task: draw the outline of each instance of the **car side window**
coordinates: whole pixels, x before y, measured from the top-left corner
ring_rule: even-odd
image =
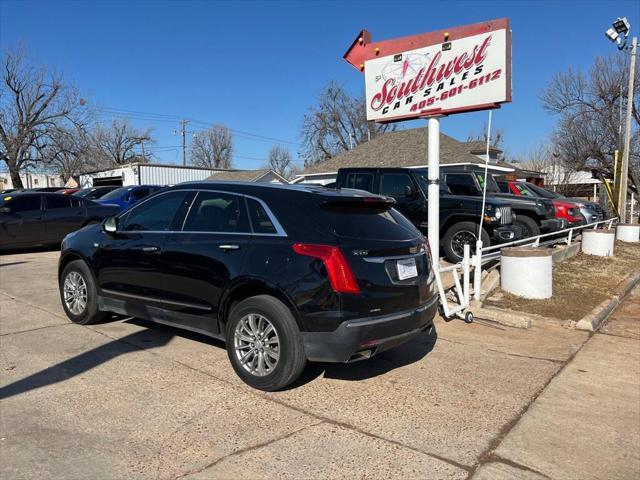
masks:
[[[141,199],[149,195],[149,193],[150,193],[148,188],[142,188],[131,192],[131,198],[136,201]]]
[[[393,197],[406,197],[409,190],[413,188],[413,183],[409,175],[405,173],[384,173],[381,175],[380,186],[380,193],[383,195],[387,195]]]
[[[469,174],[446,174],[446,183],[450,191],[455,195],[475,195],[478,193],[478,189],[474,180],[473,176]]]
[[[57,195],[45,195],[46,202],[46,206],[47,210],[60,209],[65,208],[69,208],[71,205],[71,200],[69,196]]]
[[[500,191],[503,193],[511,193],[510,190],[509,185],[507,182],[499,181],[497,183]]]
[[[242,196],[238,195],[207,191],[199,191],[196,196],[191,206],[183,227],[183,231],[188,232],[233,233],[250,233],[250,230],[246,210]]]
[[[351,173],[347,175],[346,183],[345,187],[350,188],[363,190],[371,192],[373,184],[373,174],[369,173]]]
[[[37,210],[41,210],[41,201],[39,195],[30,195],[16,198],[12,201],[5,205],[10,208],[12,213],[19,213]]]
[[[120,223],[120,229],[124,231],[169,231],[172,227],[173,221],[176,214],[185,201],[188,194],[186,191],[176,191],[164,194],[146,201],[135,207],[121,218]]]
[[[277,229],[262,205],[256,200],[251,198],[247,198],[247,204],[251,221],[253,232],[259,234],[277,234]]]
[[[83,206],[83,201],[80,199],[72,196],[70,197],[71,201],[71,206],[74,208],[78,208]]]

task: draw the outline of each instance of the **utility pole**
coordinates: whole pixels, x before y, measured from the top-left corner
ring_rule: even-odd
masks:
[[[636,65],[637,45],[637,37],[633,37],[632,41],[628,90],[627,105],[625,133],[625,145],[622,159],[620,184],[621,192],[621,203],[619,207],[620,220],[623,224],[626,220],[627,188],[628,180],[628,169],[630,153],[631,127],[631,123],[633,104],[634,81]]]
[[[182,119],[181,124],[182,149],[183,165],[184,166],[186,166],[186,126],[188,122],[187,120],[183,120]]]

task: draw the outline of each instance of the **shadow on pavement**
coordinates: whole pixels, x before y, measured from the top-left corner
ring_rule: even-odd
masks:
[[[26,263],[30,263],[26,261],[16,261],[18,262],[0,263],[0,267],[4,267],[18,265]]]
[[[140,331],[117,340],[114,340],[45,369],[8,385],[0,388],[0,400],[32,390],[51,385],[64,381],[86,372],[121,355],[138,351],[142,348],[154,348],[166,344],[174,335],[154,335],[153,343],[146,347],[141,347],[137,345],[146,342],[149,337],[149,331]]]
[[[437,341],[437,334],[435,326],[430,333],[422,333],[411,341],[381,353],[369,359],[347,364],[343,363],[308,363],[306,369],[298,380],[287,389],[296,388],[312,381],[321,376],[331,379],[337,379],[351,381],[359,381],[383,375],[391,371],[419,361],[432,351]]]
[[[146,329],[109,342],[22,379],[0,388],[0,399],[5,399],[32,390],[59,383],[86,372],[117,357],[128,353],[156,348],[166,345],[175,336],[181,337],[208,344],[214,347],[225,349],[225,342],[211,337],[135,318],[128,318],[125,322],[145,327]],[[420,360],[434,349],[437,337],[435,327],[429,334],[423,333],[408,343],[382,353],[370,359],[349,364],[319,363],[309,363],[300,378],[287,389],[292,389],[310,382],[323,375],[327,378],[357,381],[375,377]]]

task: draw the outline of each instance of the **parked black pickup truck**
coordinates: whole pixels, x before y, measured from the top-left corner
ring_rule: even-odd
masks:
[[[338,170],[335,188],[354,188],[392,197],[397,201],[395,207],[426,235],[427,231],[427,169],[391,168],[344,168]],[[447,260],[458,263],[462,258],[464,244],[475,245],[482,202],[477,197],[451,195],[446,188],[440,187],[440,217],[441,247]],[[513,225],[511,209],[508,203],[497,199],[488,199],[483,217],[482,240],[484,246],[512,241],[521,237],[521,230]]]
[[[525,237],[534,236],[544,233],[549,233],[566,228],[566,221],[556,218],[553,202],[549,199],[541,198],[529,198],[501,192],[490,171],[487,176],[487,198],[498,199],[508,202],[515,216],[513,223],[521,227]],[[482,198],[484,168],[470,165],[460,166],[452,166],[442,165],[440,169],[442,182],[447,186],[452,194]]]

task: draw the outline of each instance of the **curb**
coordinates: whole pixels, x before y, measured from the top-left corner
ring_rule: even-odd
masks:
[[[581,241],[575,241],[570,245],[566,245],[554,248],[552,253],[553,263],[558,263],[571,258],[577,255],[580,251],[581,245]]]
[[[476,308],[472,308],[474,316],[480,319],[488,320],[503,325],[516,328],[527,329],[531,327],[534,316],[527,314],[494,308],[490,308],[484,307]]]
[[[640,271],[625,280],[621,281],[621,286],[616,294],[610,299],[605,300],[586,315],[575,324],[576,329],[591,331],[597,331],[620,303],[636,285],[640,284]]]

